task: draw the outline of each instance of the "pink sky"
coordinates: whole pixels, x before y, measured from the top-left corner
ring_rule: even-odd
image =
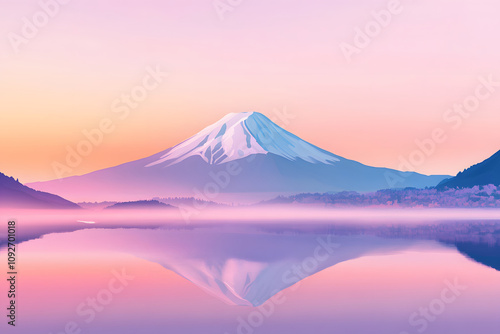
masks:
[[[112,118],[116,127],[71,174],[81,174],[151,155],[178,143],[230,112],[257,111],[272,117],[274,109],[286,110],[295,117],[283,126],[304,139],[336,154],[370,165],[398,168],[400,156],[407,157],[416,149],[415,139],[429,138],[435,128],[444,128],[449,138],[415,170],[427,174],[453,174],[488,157],[499,149],[498,125],[500,121],[500,88],[456,129],[442,119],[446,110],[475,92],[479,76],[492,75],[500,81],[500,49],[496,37],[500,24],[497,16],[500,6],[497,1],[482,1],[480,6],[472,0],[401,0],[402,12],[348,64],[338,45],[353,42],[356,27],[363,28],[372,19],[371,12],[387,8],[389,1],[374,0],[340,1],[255,0],[242,2],[220,19],[211,1],[182,0],[106,1],[90,0],[69,2],[16,53],[9,42],[9,33],[20,34],[24,17],[30,18],[41,9],[35,0],[0,0],[0,96],[1,102],[0,171],[29,182],[56,178],[51,163],[65,160],[66,146],[74,147],[84,138],[81,132],[96,127],[103,118]],[[122,121],[112,112],[111,103],[143,81],[147,67],[157,65],[169,72],[170,76]]]

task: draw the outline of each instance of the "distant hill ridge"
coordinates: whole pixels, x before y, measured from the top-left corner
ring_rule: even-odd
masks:
[[[177,207],[174,207],[174,206],[160,202],[156,200],[143,200],[139,201],[123,202],[116,203],[105,208],[106,209],[172,209]]]
[[[7,176],[0,172],[0,207],[7,208],[43,209],[79,209],[80,206],[61,197],[56,195],[32,189],[22,184],[12,177]]]
[[[455,177],[442,181],[438,186],[438,188],[471,188],[475,186],[482,186],[492,184],[497,186],[500,185],[500,150],[489,158],[459,173]]]

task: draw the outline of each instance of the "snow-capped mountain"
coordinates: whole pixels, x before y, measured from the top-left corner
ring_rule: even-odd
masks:
[[[204,129],[192,137],[173,147],[149,157],[87,174],[56,180],[30,184],[35,189],[56,193],[76,201],[129,201],[161,197],[194,196],[205,200],[225,202],[249,202],[267,199],[280,195],[288,195],[305,192],[368,191],[390,188],[419,187],[434,186],[449,176],[427,176],[411,172],[401,172],[389,169],[370,167],[323,150],[301,139],[280,127],[263,115],[255,111],[235,114],[229,114],[214,124]],[[390,181],[395,176],[398,180],[397,185]]]
[[[300,159],[307,162],[331,164],[339,161],[339,157],[318,148],[282,129],[262,114],[254,112],[245,112],[237,114],[230,113],[216,123],[206,128],[194,136],[170,150],[159,159],[146,166],[147,167],[165,163],[169,166],[180,162],[190,157],[199,156],[207,163],[219,165],[227,162],[244,158],[257,154],[266,154],[271,153],[292,161]]]

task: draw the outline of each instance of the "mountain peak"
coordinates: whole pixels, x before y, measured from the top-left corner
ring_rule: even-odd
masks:
[[[317,163],[332,164],[340,160],[339,157],[310,144],[280,127],[264,115],[258,112],[229,113],[218,121],[202,130],[194,136],[168,150],[157,160],[148,164],[147,167],[165,163],[169,166],[180,162],[192,156],[199,156],[207,163],[216,165],[258,154],[274,154],[290,160],[303,160],[310,163]]]

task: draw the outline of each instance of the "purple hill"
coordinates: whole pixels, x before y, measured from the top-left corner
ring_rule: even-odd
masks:
[[[0,207],[5,208],[43,209],[79,209],[80,207],[76,204],[56,195],[40,191],[37,191],[26,186],[17,181],[13,177],[9,177],[2,173],[0,173]]]

